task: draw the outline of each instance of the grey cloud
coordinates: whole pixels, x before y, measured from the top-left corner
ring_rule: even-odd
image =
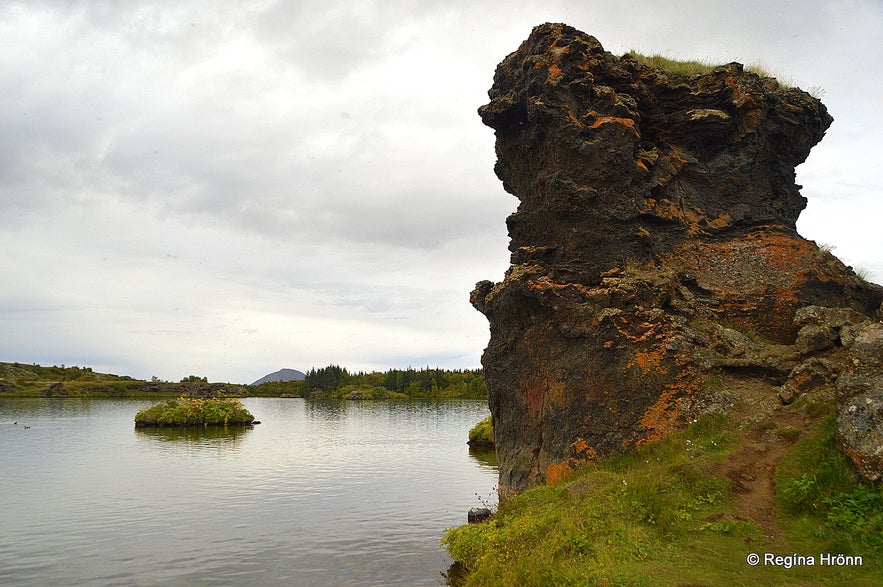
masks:
[[[335,361],[355,368],[450,362],[448,366],[476,366],[487,334],[485,321],[468,305],[468,292],[479,279],[499,279],[508,264],[504,218],[518,205],[493,176],[493,132],[482,126],[475,111],[486,99],[495,65],[543,21],[564,21],[597,36],[609,51],[636,48],[673,55],[746,60],[766,56],[773,67],[825,86],[836,125],[797,173],[810,200],[806,225],[812,238],[835,244],[852,230],[849,222],[828,209],[812,220],[813,203],[855,208],[864,217],[879,217],[881,175],[871,156],[880,131],[866,97],[881,94],[881,83],[861,69],[855,56],[880,61],[881,7],[873,0],[828,5],[822,1],[770,3],[750,0],[734,6],[705,2],[576,3],[552,0],[542,3],[286,1],[138,2],[33,0],[0,4],[0,238],[0,274],[0,330],[0,354],[13,360],[93,361],[133,375],[184,376],[203,366],[211,378],[254,380],[253,364],[277,361],[303,368]],[[850,251],[873,255],[875,233]]]

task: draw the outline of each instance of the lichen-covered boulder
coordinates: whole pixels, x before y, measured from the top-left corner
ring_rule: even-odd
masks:
[[[854,462],[861,476],[867,481],[883,481],[883,322],[866,322],[849,328],[846,343],[849,348],[852,368],[839,376],[836,388],[841,404],[837,417],[835,435],[839,446]]]
[[[883,386],[875,387],[852,397],[841,406],[837,417],[836,428],[836,438],[839,446],[853,461],[862,478],[868,481],[880,482],[883,478]]]

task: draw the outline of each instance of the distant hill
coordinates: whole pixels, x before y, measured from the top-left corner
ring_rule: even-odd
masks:
[[[282,381],[300,381],[305,379],[306,374],[300,371],[292,369],[284,368],[276,372],[271,373],[250,384],[251,386],[259,385],[264,383]]]

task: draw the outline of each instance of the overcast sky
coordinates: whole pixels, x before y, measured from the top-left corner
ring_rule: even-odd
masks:
[[[883,2],[879,0],[605,1],[479,2],[183,0],[169,1],[3,1],[0,11],[0,361],[91,366],[97,371],[174,380],[191,374],[244,384],[285,366],[303,370],[335,363],[356,371],[427,365],[449,368],[476,368],[489,335],[486,320],[468,302],[468,293],[479,279],[501,280],[509,261],[504,219],[518,205],[494,176],[493,130],[482,126],[475,109],[485,103],[496,65],[543,22],[564,22],[597,37],[607,50],[620,54],[631,48],[650,53],[748,63],[759,61],[804,89],[819,87],[835,123],[797,173],[810,204],[797,225],[805,237],[833,246],[835,254],[883,282],[883,159],[881,155],[883,88]]]

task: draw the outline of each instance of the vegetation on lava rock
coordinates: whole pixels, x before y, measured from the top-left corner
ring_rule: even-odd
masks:
[[[255,420],[251,413],[246,409],[238,399],[232,398],[191,398],[181,397],[175,400],[169,400],[141,410],[135,415],[135,427],[179,427],[225,425],[252,425]]]
[[[468,445],[475,447],[494,447],[494,442],[493,421],[491,415],[478,423],[468,431]]]

